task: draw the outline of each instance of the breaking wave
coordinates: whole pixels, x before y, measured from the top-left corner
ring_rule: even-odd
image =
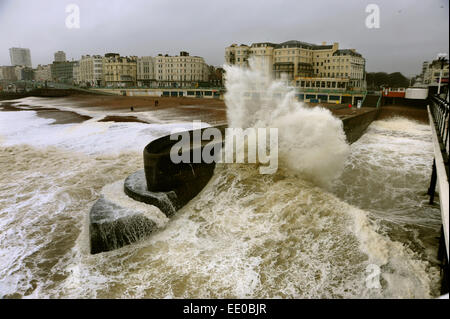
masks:
[[[374,190],[370,185],[382,180],[384,189],[399,189],[397,199],[407,201],[408,206],[420,204],[422,197],[414,190],[415,197],[407,197],[401,189],[413,180],[423,180],[429,173],[421,159],[431,156],[429,134],[418,124],[410,121],[402,122],[406,130],[388,120],[373,123],[367,136],[351,146],[347,145],[341,122],[324,109],[308,109],[293,100],[292,92],[280,82],[274,82],[256,71],[227,68],[227,101],[229,124],[235,127],[278,127],[280,132],[280,169],[273,175],[260,175],[256,164],[218,164],[209,184],[169,221],[158,211],[125,198],[120,184],[126,176],[142,167],[142,147],[152,139],[170,130],[172,126],[131,123],[101,124],[92,122],[73,125],[49,125],[51,121],[37,118],[33,112],[0,112],[0,181],[0,295],[4,297],[100,298],[429,298],[439,294],[439,269],[407,237],[415,223],[399,224],[397,219],[388,217],[403,201],[391,206],[391,212],[381,204],[389,195],[381,190],[372,203]],[[150,238],[116,250],[93,255],[89,254],[88,213],[92,204],[101,196],[113,198],[123,206],[142,211],[159,223],[160,229]],[[389,177],[397,173],[385,167],[389,161],[396,161],[407,172],[400,186]],[[380,268],[380,288],[371,288],[366,284],[371,264]],[[430,220],[429,236],[435,234],[436,210],[430,209],[428,219],[422,215],[423,226]],[[423,150],[405,157],[396,154],[400,137],[403,146]],[[243,95],[256,88],[265,93],[255,97],[259,104]],[[396,215],[406,220],[415,214],[405,211]],[[373,172],[366,181],[365,161]],[[9,129],[13,118],[18,119],[19,126]]]

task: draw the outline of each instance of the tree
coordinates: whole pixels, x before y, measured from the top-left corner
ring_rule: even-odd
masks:
[[[386,87],[397,88],[403,87],[405,88],[409,86],[410,82],[408,78],[407,78],[399,72],[391,73],[390,74],[383,72],[373,72],[371,73],[367,73],[366,78],[367,86],[369,89],[378,90],[382,87]]]

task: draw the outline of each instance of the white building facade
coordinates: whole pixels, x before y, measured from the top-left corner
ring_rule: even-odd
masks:
[[[44,82],[47,81],[51,81],[52,78],[51,73],[51,69],[50,65],[38,65],[36,69],[34,71],[34,77],[35,81],[40,81]]]
[[[59,51],[54,54],[54,62],[65,62],[66,60],[66,56],[65,52],[61,51]]]
[[[150,56],[145,56],[137,59],[137,83],[138,87],[156,87],[155,70],[155,58]]]
[[[32,66],[30,49],[24,48],[9,48],[11,64],[13,66],[23,66],[31,68]]]
[[[158,55],[154,58],[155,62],[155,78],[159,87],[194,87],[199,85],[199,82],[208,82],[209,68],[202,57],[194,56],[189,56],[189,53],[181,51],[179,56]]]
[[[225,49],[225,59],[226,63],[243,67],[248,66],[249,59],[252,58],[256,66],[270,74],[276,79],[286,79],[289,84],[298,87],[306,89],[356,89],[363,90],[366,88],[365,77],[365,59],[354,49],[339,50],[338,43],[329,44],[325,43],[318,45],[293,40],[277,44],[273,43],[255,43],[249,46],[243,44],[239,45],[233,44]]]
[[[83,55],[79,61],[78,74],[77,81],[77,85],[89,87],[97,87],[101,86],[104,78],[103,75],[103,57],[99,55]]]

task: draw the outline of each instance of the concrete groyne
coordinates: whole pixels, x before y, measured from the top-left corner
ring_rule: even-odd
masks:
[[[202,162],[189,164],[184,163],[174,164],[170,158],[170,150],[177,140],[171,140],[169,134],[150,142],[144,149],[143,153],[144,169],[134,173],[127,178],[124,183],[124,190],[125,194],[137,201],[156,206],[168,217],[172,216],[198,194],[206,185],[214,174],[215,162],[209,163]],[[90,235],[91,253],[93,254],[116,249],[142,239],[149,235],[157,229],[154,223],[138,213],[115,219],[108,216],[114,216],[114,211],[125,209],[101,197],[93,206],[90,212]],[[372,109],[353,115],[342,116],[343,125],[349,144],[357,141],[363,134],[372,121],[376,119],[380,109]],[[195,148],[190,148],[186,150],[192,156]],[[217,128],[224,132],[227,126],[218,126]],[[202,152],[205,145],[198,145]],[[189,131],[191,138],[195,131]]]

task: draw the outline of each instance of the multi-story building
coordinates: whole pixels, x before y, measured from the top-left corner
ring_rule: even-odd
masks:
[[[78,68],[74,68],[74,72],[78,74],[74,79],[75,84],[82,86],[91,87],[97,87],[102,85],[103,79],[103,57],[99,55],[83,55],[79,61]]]
[[[246,65],[250,54],[253,58],[255,66],[267,74],[272,74],[273,71],[275,71],[274,66],[274,51],[277,45],[272,43],[253,43],[248,51],[244,49],[244,45],[241,45],[241,49],[238,49],[237,60],[241,62],[241,65]]]
[[[66,60],[66,56],[65,52],[61,51],[57,51],[54,55],[54,62],[64,62],[68,60]]]
[[[287,80],[289,84],[300,88],[309,89],[315,88],[319,89],[323,88],[327,89],[365,89],[365,59],[353,49],[347,50],[339,50],[338,43],[316,45],[298,41],[288,41],[279,44],[269,43],[254,43],[249,47],[242,44],[238,46],[234,44],[226,48],[225,53],[225,57],[226,63],[242,66],[248,66],[248,58],[252,57],[256,66],[267,72],[272,74],[274,78]]]
[[[180,52],[180,56],[172,56],[160,54],[154,58],[155,78],[159,87],[187,87],[198,86],[200,82],[208,82],[209,71],[208,66],[202,57],[194,56],[189,56],[189,52]]]
[[[137,85],[140,87],[155,87],[156,85],[155,72],[155,58],[150,56],[145,56],[137,59]]]
[[[107,53],[103,59],[103,67],[104,85],[108,87],[129,87],[136,86],[137,70],[137,56],[126,57],[122,57],[116,53]]]
[[[73,75],[72,79],[73,79],[72,83],[75,85],[80,85],[81,80],[80,77],[80,65],[79,61],[73,61]]]
[[[250,47],[246,45],[242,44],[238,46],[237,44],[232,44],[232,45],[226,48],[225,51],[225,59],[226,63],[243,67],[244,66],[248,66],[248,58],[250,54]]]
[[[218,87],[223,87],[223,81],[224,69],[221,67],[219,67],[209,66],[209,74],[208,81],[211,86]]]
[[[26,48],[9,48],[11,64],[13,66],[25,66],[31,68],[32,68],[32,66],[30,50]]]
[[[423,84],[430,86],[437,86],[439,83],[439,77],[442,83],[448,83],[449,75],[449,65],[448,61],[441,61],[438,59],[436,59],[431,62],[423,62]]]
[[[14,66],[0,66],[0,80],[4,81],[5,82],[10,82],[17,81],[16,71]]]
[[[422,73],[421,71],[422,79],[423,79],[426,72],[428,68],[429,63],[428,61],[424,61],[422,65]]]
[[[50,65],[51,71],[51,76],[53,81],[62,83],[71,84],[73,83],[73,69],[75,64],[76,66],[76,62],[72,61],[68,61],[64,62],[54,62]]]
[[[14,67],[17,80],[24,81],[29,81],[34,80],[34,72],[32,68],[27,67],[20,65]]]
[[[52,80],[51,71],[51,66],[49,65],[38,65],[36,69],[34,71],[34,80],[37,81],[42,81],[42,82],[46,81],[50,81]]]

